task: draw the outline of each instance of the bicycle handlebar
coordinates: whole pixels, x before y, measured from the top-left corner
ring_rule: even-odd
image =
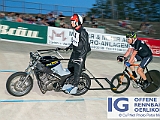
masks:
[[[134,64],[130,64],[130,66],[139,66],[139,64],[138,64],[132,63]],[[125,62],[124,63],[125,65]]]
[[[134,64],[130,64],[130,66],[139,66],[139,64],[138,64],[132,63]],[[128,59],[127,58],[123,60],[125,61],[123,63],[125,64],[126,61],[127,63]]]
[[[139,64],[131,64],[131,66],[139,66]]]

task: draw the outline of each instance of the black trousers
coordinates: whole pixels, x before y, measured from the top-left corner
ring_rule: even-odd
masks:
[[[68,64],[68,68],[70,72],[74,75],[74,79],[72,84],[75,86],[79,86],[78,85],[82,71],[82,69],[85,69],[85,64],[87,53],[82,57],[79,53],[73,52],[72,53],[70,57],[69,63]]]

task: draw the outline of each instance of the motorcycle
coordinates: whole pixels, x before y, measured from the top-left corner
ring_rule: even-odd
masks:
[[[38,50],[35,52],[30,52],[30,61],[28,66],[24,72],[16,72],[11,75],[7,80],[6,84],[6,88],[9,94],[14,95],[12,96],[20,97],[25,95],[29,93],[33,87],[33,81],[36,76],[37,83],[41,92],[44,94],[48,91],[52,91],[53,90],[56,92],[63,91],[65,94],[66,92],[62,90],[63,85],[69,83],[73,82],[73,75],[67,68],[63,68],[61,60],[70,60],[68,59],[64,59],[62,55],[61,55],[59,51],[61,49],[47,49],[45,50]],[[77,93],[73,95],[75,95],[77,96],[85,94],[89,89],[91,85],[91,81],[89,76],[83,71],[80,77],[80,81],[79,81]],[[61,58],[59,58],[55,56],[45,55],[43,57],[42,53],[43,54],[51,53],[54,52]]]

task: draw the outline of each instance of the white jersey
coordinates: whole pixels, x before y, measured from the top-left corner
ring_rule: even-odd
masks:
[[[72,44],[77,47],[78,47],[79,39],[79,34],[81,33],[79,33],[74,30],[74,36],[72,38]]]

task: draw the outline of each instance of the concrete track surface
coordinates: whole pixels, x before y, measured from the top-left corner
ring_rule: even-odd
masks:
[[[74,96],[66,94],[59,92],[49,91],[45,94],[41,93],[37,85],[36,80],[34,80],[34,84],[33,88],[30,93],[22,97],[16,97],[12,96],[7,92],[6,87],[6,81],[9,76],[15,71],[24,71],[28,64],[29,60],[29,51],[35,51],[38,49],[44,49],[53,48],[53,46],[41,45],[19,43],[4,41],[0,41],[0,120],[107,120],[107,97],[110,96],[139,96],[143,97],[156,96],[156,97],[160,96],[160,89],[153,93],[145,93],[140,89],[134,89],[131,84],[129,88],[126,92],[120,94],[116,94],[109,90],[95,90],[97,91],[89,90],[85,95],[79,96]],[[106,77],[110,79],[116,74],[122,72],[124,68],[122,63],[118,63],[115,58],[120,54],[103,52],[92,51],[92,52],[88,57],[86,62],[86,66],[89,71],[96,77]],[[154,57],[153,61],[147,67],[150,69],[160,70],[160,58]],[[61,52],[66,57],[64,58],[68,58],[71,52]],[[92,88],[99,87],[95,81],[92,81]],[[100,80],[105,87],[109,86],[104,80]],[[67,64],[67,61],[62,64],[65,68]]]

